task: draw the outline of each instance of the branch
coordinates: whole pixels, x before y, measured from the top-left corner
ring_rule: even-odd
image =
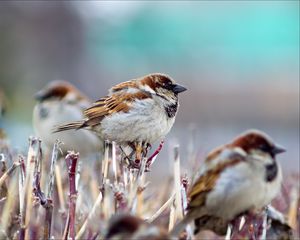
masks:
[[[25,233],[27,234],[25,230],[25,227],[29,225],[28,224],[30,220],[31,209],[32,203],[32,185],[31,183],[33,178],[34,168],[34,164],[36,160],[37,153],[36,148],[36,146],[38,142],[36,138],[29,137],[29,148],[27,157],[26,168],[26,176],[23,188],[23,196],[24,198],[22,207],[20,210],[21,219],[20,240],[26,239],[25,238]]]
[[[96,216],[99,214],[100,205],[102,200],[102,193],[100,192],[93,207],[84,223],[81,228],[78,232],[76,236],[76,239],[82,239],[83,235],[90,224],[91,224],[95,217]]]
[[[20,167],[20,163],[18,162],[14,162],[12,166],[1,176],[0,181],[0,188],[1,188],[5,181],[15,170],[19,165]]]
[[[65,159],[68,170],[69,178],[69,227],[69,234],[71,239],[74,240],[75,238],[75,223],[76,203],[77,196],[76,185],[76,169],[77,161],[79,157],[79,154],[72,151],[70,153],[69,151]]]
[[[157,156],[160,152],[164,144],[164,140],[162,140],[159,145],[158,147],[155,151],[148,159],[146,165],[146,171],[149,171],[150,167],[154,162]]]
[[[60,142],[56,141],[53,147],[52,154],[50,169],[50,171],[48,183],[48,189],[47,196],[46,200],[44,204],[41,203],[45,210],[46,211],[44,223],[44,231],[43,238],[46,239],[50,239],[51,235],[52,216],[53,210],[53,193],[55,174],[55,170],[56,162],[58,157],[58,153],[60,148]]]

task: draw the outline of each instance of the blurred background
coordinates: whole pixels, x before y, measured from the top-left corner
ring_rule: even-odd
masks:
[[[33,94],[52,80],[59,79],[70,81],[94,101],[107,93],[107,89],[114,84],[153,72],[167,73],[190,90],[180,96],[181,105],[175,125],[167,138],[166,146],[153,167],[153,171],[164,173],[170,158],[169,146],[179,142],[183,164],[189,170],[188,154],[193,153],[200,159],[213,148],[230,140],[242,131],[251,128],[257,128],[265,131],[276,140],[287,148],[288,152],[279,158],[286,172],[299,171],[299,1],[212,1],[173,1],[134,1],[130,2],[104,1],[1,1],[0,6],[0,88],[6,94],[8,107],[4,118],[0,119],[0,127],[4,128],[13,145],[22,150],[27,149],[27,137],[33,134],[31,122],[34,103]]]

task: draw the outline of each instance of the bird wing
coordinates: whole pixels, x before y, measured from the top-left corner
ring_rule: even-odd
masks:
[[[92,127],[99,124],[103,118],[117,112],[128,112],[130,109],[134,101],[139,100],[146,99],[150,97],[147,93],[141,92],[129,93],[119,92],[121,93],[116,93],[110,96],[107,96],[102,98],[95,102],[92,106],[88,108],[84,111],[84,115],[86,119],[84,125]]]
[[[111,93],[115,93],[121,91],[125,91],[129,89],[129,88],[133,88],[137,89],[138,87],[137,81],[135,80],[131,80],[129,81],[123,82],[116,85],[111,88],[110,91]]]
[[[188,208],[200,207],[200,206],[204,205],[207,196],[209,192],[213,190],[222,172],[227,168],[246,160],[244,155],[241,154],[237,152],[232,152],[225,160],[221,161],[212,168],[210,168],[199,177],[198,178],[193,185],[188,195],[189,199],[190,197],[190,202]]]

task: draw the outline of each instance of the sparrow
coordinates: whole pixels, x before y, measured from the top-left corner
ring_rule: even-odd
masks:
[[[154,240],[166,240],[171,239],[168,234],[166,230],[160,227],[150,224],[146,222],[142,219],[138,217],[132,215],[126,214],[117,214],[110,219],[108,229],[104,238],[105,240],[113,239],[118,240],[116,239],[121,239]]]
[[[203,226],[212,219],[218,219],[222,222],[221,225],[234,219],[237,217],[254,209],[260,209],[270,203],[280,190],[282,179],[281,168],[275,159],[276,155],[285,151],[282,147],[276,144],[269,136],[262,132],[257,130],[248,130],[229,143],[217,148],[208,154],[196,180],[192,186],[188,194],[189,202],[187,209],[187,213],[184,217],[174,228],[171,232],[171,236],[177,236],[191,221],[195,221],[195,233],[199,232]]]
[[[83,112],[86,107],[90,105],[89,99],[85,96],[76,88],[68,82],[64,81],[52,81],[44,88],[36,93],[35,97],[37,101],[33,111],[33,126],[36,134],[42,141],[48,149],[52,149],[57,138],[63,143],[61,146],[63,153],[66,154],[70,149],[80,153],[81,157],[92,156],[89,154],[98,154],[102,152],[103,142],[97,135],[92,132],[84,131],[83,130],[77,131],[74,130],[69,132],[59,133],[53,133],[52,130],[54,127],[67,121],[70,121],[75,119],[80,120],[83,116]]]
[[[160,139],[164,138],[173,126],[178,109],[179,104],[178,99],[178,94],[186,90],[186,88],[176,83],[170,76],[160,73],[154,73],[139,78],[117,84],[110,89],[108,95],[97,101],[88,108],[84,110],[84,119],[65,124],[57,127],[53,132],[58,132],[73,129],[89,129],[95,131],[102,138],[110,141],[114,141],[119,145],[130,146],[136,154],[136,161],[138,162],[147,155],[147,151],[149,147],[153,143]]]

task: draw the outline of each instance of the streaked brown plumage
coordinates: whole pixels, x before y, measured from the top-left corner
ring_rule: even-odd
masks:
[[[59,126],[55,129],[55,132],[65,131],[65,130],[85,128],[96,132],[104,139],[117,142],[120,145],[130,145],[136,152],[136,159],[141,160],[142,156],[146,156],[147,152],[147,147],[156,141],[162,139],[170,130],[174,122],[178,107],[178,93],[185,91],[185,88],[175,83],[173,79],[164,74],[158,73],[154,73],[142,77],[118,84],[110,89],[109,95],[100,99],[94,103],[84,111],[84,119]]]
[[[275,159],[276,155],[284,151],[283,149],[274,143],[272,139],[262,132],[257,130],[250,130],[234,139],[231,143],[225,145],[217,148],[208,155],[200,171],[199,176],[191,188],[188,195],[190,201],[187,210],[187,214],[184,218],[172,231],[172,235],[178,235],[188,223],[194,220],[196,227],[195,232],[198,232],[201,228],[200,224],[219,218],[224,223],[233,219],[237,216],[245,212],[254,208],[260,208],[266,205],[276,196],[280,189],[282,178],[281,173],[281,169]]]

